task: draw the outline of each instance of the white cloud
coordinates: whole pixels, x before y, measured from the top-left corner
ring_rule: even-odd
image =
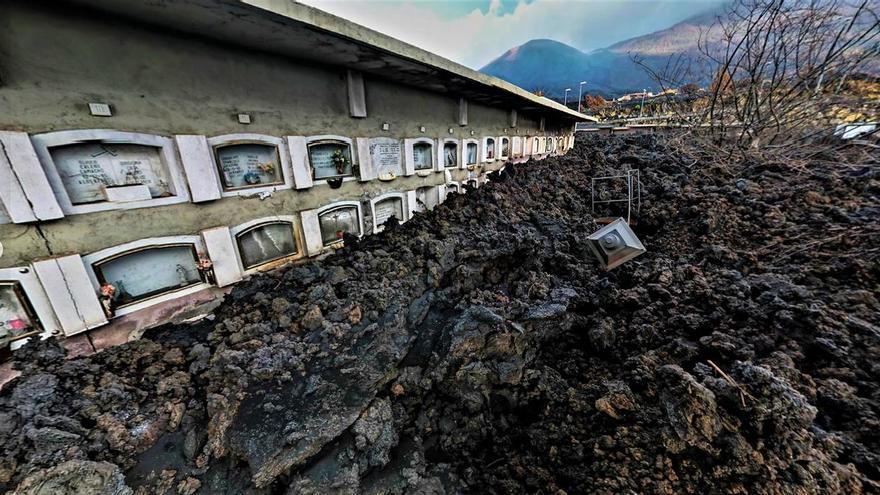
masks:
[[[716,0],[683,2],[626,0],[599,0],[577,1],[535,0],[531,3],[520,3],[513,12],[499,15],[500,0],[492,0],[489,10],[485,13],[477,9],[466,15],[449,19],[442,16],[430,5],[410,0],[387,2],[344,0],[303,0],[303,2],[463,64],[478,69],[509,49],[533,39],[550,38],[587,51],[606,46],[625,39],[658,30],[698,13],[700,8],[716,4]]]

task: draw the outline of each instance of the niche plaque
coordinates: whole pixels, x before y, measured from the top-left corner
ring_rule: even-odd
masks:
[[[167,168],[162,160],[159,147],[134,144],[110,144],[95,142],[97,143],[80,143],[50,148],[50,153],[72,205],[109,201],[105,188],[124,186],[146,186],[152,198],[172,196]]]
[[[309,159],[314,171],[314,178],[318,179],[351,175],[352,173],[352,162],[350,146],[346,143],[336,142],[322,142],[309,145]]]
[[[375,225],[381,229],[384,223],[393,215],[400,222],[404,222],[403,213],[403,204],[401,198],[393,197],[379,201],[375,204],[374,211],[374,219]]]
[[[282,184],[283,183],[277,146],[252,143],[239,144],[225,145],[216,149],[217,160],[221,178],[224,188],[233,189]]]
[[[387,174],[392,174],[395,176],[399,176],[403,175],[401,146],[401,141],[391,138],[372,138],[369,142],[370,156],[377,176],[381,176]]]

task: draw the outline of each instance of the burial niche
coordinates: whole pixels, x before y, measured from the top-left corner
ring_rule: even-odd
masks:
[[[280,163],[280,157],[277,145],[258,143],[240,142],[221,145],[215,148],[216,160],[222,185],[225,191],[284,184]]]
[[[438,187],[426,186],[416,189],[416,207],[418,211],[431,210],[439,203],[439,191]]]
[[[376,231],[380,231],[384,229],[384,224],[390,217],[394,216],[401,223],[405,221],[404,215],[403,200],[399,197],[389,197],[376,202],[373,209],[374,223],[376,227]]]
[[[468,143],[466,148],[467,154],[467,165],[472,165],[477,163],[477,148],[478,148],[476,143]]]
[[[360,221],[357,206],[341,206],[325,211],[319,215],[319,222],[323,243],[326,246],[343,240],[344,234],[347,233],[358,236],[361,235]]]
[[[119,307],[185,288],[201,282],[196,249],[193,244],[178,244],[164,246],[150,247],[121,254],[93,264],[100,285],[109,284],[115,288],[114,302]]]
[[[289,222],[283,222],[279,221],[260,224],[243,231],[236,235],[237,244],[244,269],[250,269],[266,263],[297,254],[297,247],[294,235],[293,225]]]
[[[12,281],[0,281],[0,342],[6,343],[37,334],[40,330],[38,321],[31,305],[18,282]],[[0,347],[6,347],[3,343]]]
[[[502,159],[508,157],[509,155],[509,150],[510,144],[509,139],[505,137],[506,138],[501,138],[501,155],[500,155]]]
[[[414,168],[416,170],[428,170],[433,168],[433,147],[431,143],[423,142],[413,143],[412,147]]]
[[[486,160],[495,160],[495,140],[492,138],[486,138]]]
[[[310,143],[308,147],[309,162],[312,169],[313,178],[317,180],[351,176],[353,175],[352,153],[350,144],[346,142],[333,140],[323,140]]]
[[[445,142],[443,148],[444,166],[448,168],[456,167],[458,164],[458,145],[453,142]]]
[[[141,186],[145,199],[173,196],[174,191],[170,184],[168,167],[162,158],[160,147],[136,144],[114,144],[98,142],[85,142],[52,147],[49,152],[65,189],[72,204],[77,205],[109,201],[108,189]]]

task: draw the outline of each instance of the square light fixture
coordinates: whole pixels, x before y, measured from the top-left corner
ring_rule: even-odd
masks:
[[[618,219],[600,229],[588,237],[588,245],[605,270],[610,270],[646,252],[646,249],[623,218]]]

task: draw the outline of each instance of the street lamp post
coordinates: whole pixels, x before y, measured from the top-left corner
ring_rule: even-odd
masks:
[[[566,88],[564,94],[564,105],[567,106],[567,98],[568,92],[572,91],[571,90],[571,88]]]
[[[579,89],[578,108],[578,112],[581,112],[582,94],[582,88],[586,83],[586,81],[581,81],[579,84]]]
[[[644,106],[647,90],[645,89],[643,89],[642,99],[640,107],[640,118],[643,116]]]

